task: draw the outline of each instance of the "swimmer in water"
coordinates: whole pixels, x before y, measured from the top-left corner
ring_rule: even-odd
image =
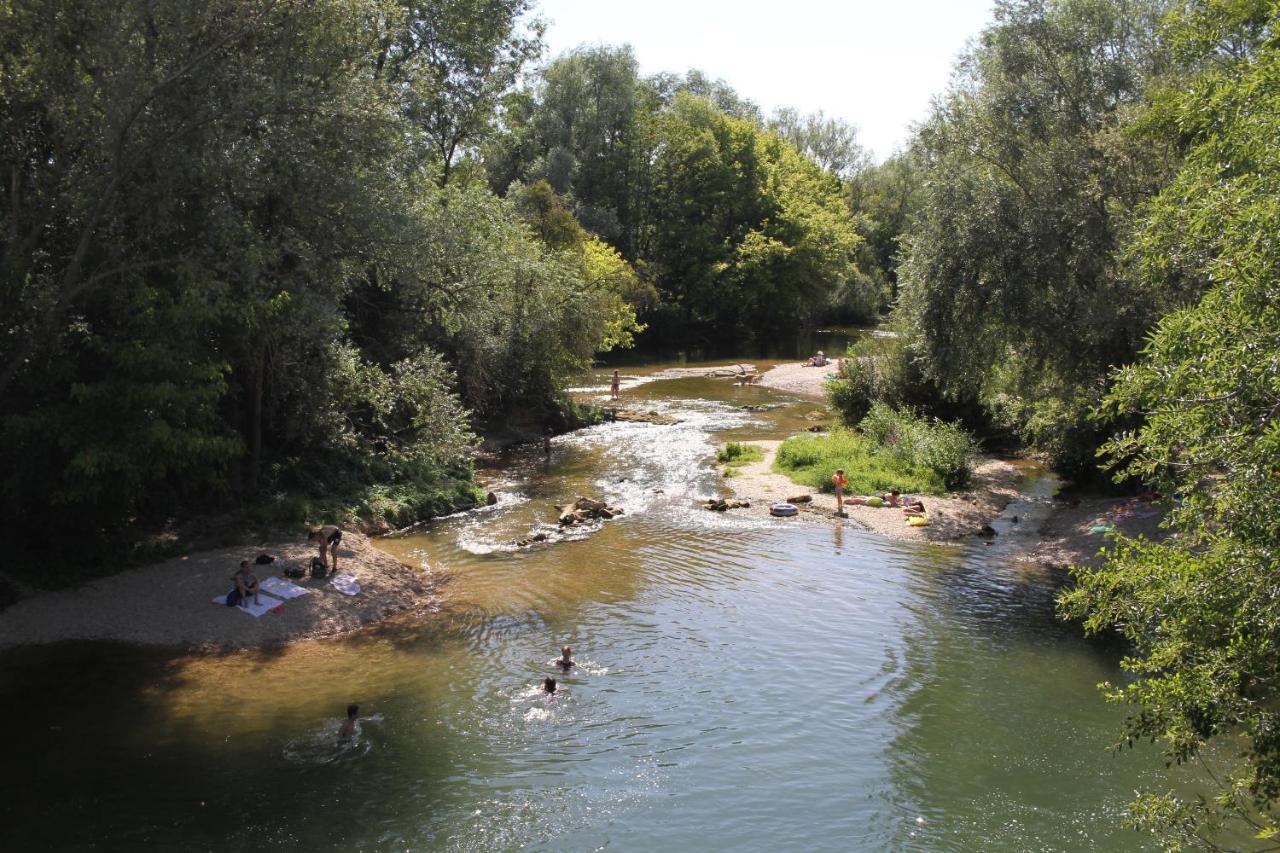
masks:
[[[571,657],[571,649],[568,645],[562,648],[562,657],[556,660],[557,665],[566,671],[577,664]]]
[[[347,708],[347,719],[342,723],[338,735],[340,740],[347,740],[353,738],[356,732],[356,726],[359,715],[359,706],[356,704],[350,704]]]
[[[547,694],[552,696],[556,693],[557,687],[557,680],[553,677],[546,677],[543,685],[543,689]]]

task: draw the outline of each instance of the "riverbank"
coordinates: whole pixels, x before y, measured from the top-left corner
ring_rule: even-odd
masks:
[[[1021,556],[1022,560],[1065,571],[1073,564],[1097,568],[1101,563],[1100,550],[1108,545],[1110,538],[1103,533],[1102,528],[1112,528],[1129,537],[1139,536],[1158,541],[1169,535],[1169,531],[1159,527],[1165,513],[1159,504],[1127,500],[1111,496],[1083,495],[1057,501],[1053,512],[1042,526],[1038,543]]]
[[[926,498],[930,524],[913,528],[899,509],[887,507],[877,508],[845,503],[846,519],[835,517],[835,497],[796,483],[785,475],[774,472],[772,466],[781,440],[742,442],[764,450],[763,458],[736,469],[737,474],[726,482],[739,498],[751,501],[751,508],[734,511],[770,518],[768,505],[792,497],[807,496],[810,501],[798,503],[799,518],[852,524],[879,534],[901,540],[942,542],[958,540],[975,534],[1018,496],[1017,485],[1021,475],[1016,467],[1002,460],[985,459],[974,468],[972,490],[947,496]]]
[[[782,364],[776,366],[765,372],[758,381],[760,385],[791,393],[810,397],[821,398],[825,396],[825,382],[837,373],[836,359],[832,359],[825,367],[813,367],[801,362]]]
[[[75,640],[118,641],[137,645],[225,650],[279,645],[293,641],[333,636],[353,631],[399,613],[437,610],[441,578],[405,564],[377,548],[368,537],[349,531],[338,548],[340,573],[353,576],[361,588],[356,596],[343,595],[326,580],[306,578],[292,581],[309,593],[283,602],[278,610],[255,618],[239,608],[213,603],[212,599],[232,588],[231,576],[241,560],[265,553],[277,557],[275,564],[257,567],[259,577],[280,576],[287,565],[303,566],[318,552],[306,541],[276,541],[198,552],[122,573],[67,590],[43,593],[20,601],[0,613],[0,648]]]

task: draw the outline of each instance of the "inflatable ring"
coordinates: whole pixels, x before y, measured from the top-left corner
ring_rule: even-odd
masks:
[[[928,519],[923,517],[909,517],[907,520],[908,525],[915,527],[927,526],[929,523]]]
[[[798,508],[793,504],[786,502],[779,502],[770,506],[770,514],[774,516],[785,517],[795,516],[798,512]]]

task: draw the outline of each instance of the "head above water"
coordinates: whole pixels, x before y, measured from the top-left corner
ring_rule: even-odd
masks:
[[[553,677],[547,677],[544,681],[543,690],[549,694],[554,694],[557,689],[557,680]]]
[[[359,706],[356,704],[349,704],[347,707],[347,719],[354,719],[358,716],[359,712]]]
[[[562,656],[565,658],[569,658],[572,653],[571,647],[567,646],[563,646],[561,650]]]

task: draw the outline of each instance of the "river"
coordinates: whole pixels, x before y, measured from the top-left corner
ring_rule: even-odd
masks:
[[[519,450],[488,476],[499,504],[439,521],[383,545],[399,556],[451,577],[440,613],[417,621],[394,621],[346,638],[246,654],[189,657],[96,644],[29,650],[0,656],[0,699],[7,710],[3,833],[8,850],[414,851],[419,850],[1135,850],[1147,840],[1119,824],[1136,787],[1173,783],[1153,747],[1112,754],[1125,710],[1104,704],[1096,683],[1120,677],[1117,647],[1087,641],[1053,617],[1059,579],[1013,559],[1047,505],[1052,479],[1029,467],[1020,525],[993,547],[908,544],[802,520],[751,519],[693,509],[693,500],[718,492],[713,449],[726,439],[779,437],[799,428],[815,405],[766,389],[706,378],[643,382],[656,365],[624,368],[626,401],[682,418],[679,425],[611,423],[555,439],[549,461],[538,448]],[[516,548],[511,542],[554,526],[552,505],[583,493],[625,506],[626,514],[544,547]],[[537,691],[563,643],[579,661],[552,702]],[[339,746],[335,733],[342,710],[354,700],[366,715],[357,741]],[[603,393],[606,373],[584,380],[583,393]]]

